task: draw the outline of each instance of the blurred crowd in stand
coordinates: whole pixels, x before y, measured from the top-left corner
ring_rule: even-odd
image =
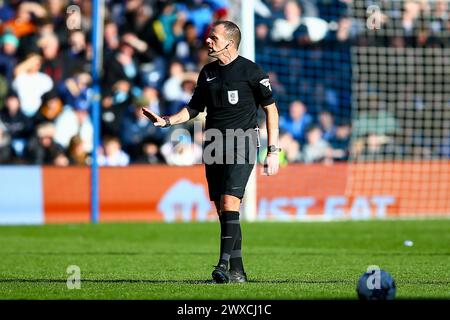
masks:
[[[450,82],[440,75],[441,65],[432,66],[440,59],[429,59],[423,49],[450,49],[450,38],[449,1],[445,0],[266,0],[258,2],[255,21],[256,53],[257,59],[268,72],[280,110],[281,145],[285,162],[330,163],[341,161],[374,161],[387,160],[448,158],[450,146],[450,131],[443,125],[450,109],[450,96],[443,94]],[[377,80],[356,83],[353,74],[355,67],[366,68],[375,74],[386,67],[388,59],[406,60],[408,55],[410,67],[406,72],[411,75],[407,82],[401,82],[401,74],[380,81],[386,73],[371,77]],[[439,74],[425,85],[420,85],[420,80],[430,73]],[[396,104],[389,104],[385,97],[392,94],[395,88]],[[357,53],[357,61],[353,48],[365,48],[370,54]],[[414,64],[427,64],[428,70],[424,68],[415,69]],[[435,56],[449,56],[442,51],[436,51]],[[391,48],[391,58],[382,48]],[[433,123],[426,120],[435,117]],[[264,152],[259,156],[262,162]],[[450,61],[442,59],[443,64]]]
[[[421,47],[448,47],[450,25],[448,1],[260,0],[256,2],[255,17],[256,59],[268,73],[280,111],[280,140],[282,165],[294,162],[317,163],[332,163],[351,159],[382,159],[384,154],[398,152],[389,144],[391,136],[399,127],[398,119],[387,111],[352,114],[352,69],[350,49],[354,46]],[[211,61],[204,41],[214,21],[230,19],[232,5],[226,0],[198,0],[176,1],[150,0],[106,0],[103,61],[101,84],[101,148],[97,151],[100,166],[126,166],[133,163],[152,164],[191,165],[202,161],[202,133],[193,133],[193,121],[184,126],[193,134],[180,136],[177,142],[170,141],[169,136],[175,128],[157,129],[142,115],[141,106],[148,106],[157,114],[174,114],[189,101],[195,87],[198,74],[202,67]],[[27,1],[0,1],[0,164],[73,165],[90,165],[93,149],[93,127],[91,115],[93,96],[91,66],[93,57],[92,32],[92,0],[59,0]],[[374,33],[367,29],[366,8],[373,3],[383,8],[379,16],[380,30]],[[383,132],[365,130],[361,135],[363,139],[351,140],[357,127],[359,132],[372,126],[381,126]],[[442,145],[442,156],[450,156],[450,132],[446,132],[448,145]],[[265,143],[258,156],[261,163],[265,158]],[[203,122],[205,114],[201,114],[196,120]],[[261,112],[260,126],[265,129]],[[263,142],[266,133],[261,129]]]

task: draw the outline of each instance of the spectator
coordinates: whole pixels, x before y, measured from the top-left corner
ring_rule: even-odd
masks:
[[[392,138],[385,135],[381,135],[376,133],[371,133],[366,136],[362,138],[362,144],[360,148],[356,145],[353,149],[353,153],[356,161],[376,161],[385,160],[391,158],[395,155],[395,147]],[[355,143],[361,143],[356,140]]]
[[[51,18],[47,17],[43,17],[36,20],[36,29],[34,32],[20,38],[20,45],[18,49],[18,54],[19,58],[25,57],[31,53],[40,53],[41,49],[38,43],[40,39],[49,35],[54,35],[57,31],[55,26]]]
[[[64,150],[60,150],[62,151],[58,151],[54,159],[52,164],[56,166],[60,166],[63,167],[69,166],[70,162],[70,161],[66,154]]]
[[[171,67],[171,71],[169,72],[173,75],[164,83],[163,92],[165,100],[167,104],[166,113],[173,114],[177,113],[183,107],[189,102],[193,94],[194,89],[196,84],[197,73],[183,71],[183,66],[177,62],[174,62]]]
[[[270,45],[270,29],[271,31],[270,22],[268,19],[258,19],[257,21],[256,19],[255,32],[255,43],[257,47],[259,47],[263,48],[269,45]]]
[[[20,107],[20,102],[17,93],[12,90],[6,95],[5,107],[2,109],[0,109],[0,119],[6,127],[14,143],[14,140],[27,140],[32,130],[32,124],[31,119],[25,116]]]
[[[114,55],[107,57],[104,64],[104,86],[107,88],[112,86],[116,83],[121,80],[125,80],[131,84],[133,84],[137,81],[138,73],[138,66],[137,61],[135,55],[135,49],[133,46],[123,39],[122,39],[120,44],[119,49]]]
[[[163,27],[160,21],[154,16],[154,12],[151,6],[144,4],[144,0],[132,0],[130,1],[126,1],[125,21],[124,32],[132,32],[137,35],[138,38],[146,41],[149,47],[154,49],[158,55],[164,55],[164,53],[161,38],[165,36],[161,32]]]
[[[87,58],[87,47],[86,34],[79,30],[76,30],[71,32],[68,39],[69,41],[68,46],[69,47],[62,52],[62,58],[64,65],[63,69],[62,80],[64,80],[70,77],[79,72],[87,72],[86,67],[88,63]]]
[[[287,91],[284,85],[280,82],[278,74],[274,71],[270,71],[269,70],[268,75],[270,81],[271,87],[275,95],[284,95],[288,92]]]
[[[299,0],[299,3],[304,13],[303,15],[306,17],[318,17],[319,15],[319,9],[317,5],[317,4],[322,3],[325,1],[309,0]],[[340,4],[348,0],[328,0],[324,2],[327,3],[333,3],[334,7],[330,10],[333,12]]]
[[[199,50],[197,55],[198,57],[198,59],[197,70],[201,70],[205,64],[212,62],[214,60],[213,58],[209,56],[209,50],[207,46],[205,45],[203,45]]]
[[[161,99],[160,98],[160,91],[158,91],[156,87],[151,86],[147,86],[143,88],[142,94],[142,98],[148,103],[147,106],[149,109],[158,114],[160,114],[165,111],[165,102]]]
[[[327,34],[326,39],[330,41],[328,42],[336,48],[336,49],[349,47],[351,45],[351,41],[354,36],[354,30],[352,29],[353,25],[352,19],[350,17],[344,16],[337,22],[337,26],[336,30],[330,30]]]
[[[323,133],[322,137],[325,141],[329,141],[328,142],[334,138],[336,133],[336,128],[334,124],[334,118],[332,114],[327,111],[323,111],[319,113],[319,125]]]
[[[444,158],[450,159],[450,129],[446,129],[443,134],[442,142],[440,143],[439,148],[439,155]]]
[[[206,41],[206,37],[210,32],[213,26],[214,22],[221,20],[234,20],[229,17],[229,10],[227,0],[205,0],[205,3],[207,3],[211,6],[212,16],[212,21],[209,12],[205,11],[205,18],[210,21],[208,25],[202,34],[202,38]],[[190,16],[188,21],[192,21],[196,18]],[[255,11],[256,14],[256,8]]]
[[[196,80],[194,80],[191,76],[187,75],[186,75],[181,85],[182,90],[181,95],[176,102],[174,110],[177,112],[183,107],[187,105],[189,102],[194,92],[194,91],[196,84]]]
[[[139,76],[137,80],[143,82],[143,84],[151,83],[153,80],[151,79],[152,75],[152,72],[156,72],[161,73],[160,70],[164,64],[159,57],[157,57],[153,49],[144,41],[139,38],[133,33],[127,33],[122,36],[122,41],[127,44],[131,46],[134,50]],[[149,64],[153,65],[153,69],[149,69]],[[162,76],[162,74],[159,75]]]
[[[414,46],[415,42],[415,35],[417,34],[418,26],[418,20],[420,16],[420,6],[419,2],[411,0],[406,0],[404,3],[404,11],[402,19],[402,28],[404,33],[404,37],[406,40],[406,46]]]
[[[128,108],[131,103],[132,96],[131,93],[131,84],[126,80],[119,80],[113,85],[112,92],[108,95],[103,98],[102,105],[102,136],[106,135],[119,136],[124,112]]]
[[[166,36],[162,31],[163,26],[159,20],[153,18],[153,11],[148,5],[143,5],[127,13],[126,18],[127,23],[124,29],[125,33],[122,39],[135,48],[137,61],[139,65],[139,79],[143,86],[156,86],[159,88],[165,76],[166,61],[163,57],[162,39]],[[132,6],[139,1],[127,1],[127,7]],[[129,20],[134,17],[133,21]]]
[[[303,159],[305,163],[309,163],[328,162],[331,160],[329,156],[329,150],[330,146],[322,137],[322,132],[319,126],[313,126],[308,129],[307,134],[307,143],[303,149]]]
[[[285,166],[289,163],[299,162],[301,159],[300,145],[292,136],[289,132],[281,132],[279,139],[279,145],[281,149],[279,155],[280,165]],[[259,153],[259,163],[263,164],[265,160],[267,153],[267,148],[262,148]]]
[[[302,145],[305,141],[305,132],[308,127],[313,123],[313,119],[311,115],[307,113],[306,107],[300,100],[295,100],[290,104],[289,109],[289,116],[288,118],[281,116],[280,121],[280,129],[288,132]]]
[[[290,133],[286,132],[280,134],[280,147],[283,151],[285,155],[286,162],[289,163],[293,163],[301,161],[301,151],[300,144],[294,139]]]
[[[450,31],[448,0],[436,0],[434,10],[430,13],[428,29],[429,29],[429,38],[428,45],[435,47],[448,47],[449,43],[448,37],[443,36],[446,32]]]
[[[93,26],[92,15],[93,17],[93,2],[91,1],[79,0],[73,0],[75,4],[79,6],[80,7],[80,11],[82,15],[81,18],[81,29],[84,30],[92,30]]]
[[[177,113],[179,111],[185,106],[189,103],[194,92],[196,81],[191,79],[188,78],[190,77],[186,77],[181,84],[181,93],[179,97],[174,101],[172,101],[171,105],[170,103],[166,109],[166,113],[173,114]]]
[[[36,129],[36,136],[31,137],[26,147],[25,152],[25,157],[29,164],[42,165],[50,165],[55,164],[55,160],[59,157],[64,153],[64,148],[60,145],[54,141],[55,131],[55,126],[52,122],[47,122],[38,125]],[[59,164],[61,162],[56,162]]]
[[[214,5],[218,16],[222,16],[226,15],[226,9],[223,4],[219,4],[216,0],[216,5],[213,0],[204,1],[200,1],[197,0],[193,1],[189,1],[186,6],[180,3],[176,3],[176,8],[179,13],[182,13],[182,18],[184,18],[188,21],[194,23],[197,30],[202,40],[205,39],[208,29],[209,25],[213,22],[214,11],[212,7],[205,2],[208,2]],[[225,10],[219,10],[224,8]]]
[[[106,57],[108,57],[114,54],[119,48],[120,43],[120,39],[119,30],[117,25],[114,21],[108,20],[106,22],[105,20],[104,33],[104,52]]]
[[[132,159],[136,159],[142,153],[142,143],[149,137],[153,137],[159,139],[163,138],[161,131],[156,128],[145,116],[142,112],[141,108],[148,105],[148,100],[140,98],[142,99],[137,100],[135,105],[131,105],[125,114],[122,125],[121,138],[125,151],[129,154]]]
[[[6,79],[1,75],[0,76],[0,110],[4,107],[6,96],[7,95],[10,88],[10,85]]]
[[[175,47],[174,54],[176,58],[183,62],[187,70],[195,71],[198,60],[197,52],[201,48],[203,44],[199,37],[198,31],[195,25],[191,22],[187,22],[184,27],[185,32],[183,37],[177,40]]]
[[[303,2],[310,2],[307,6],[309,8],[313,7],[311,2],[315,2],[317,5],[316,10],[312,9],[309,15],[305,13],[305,15],[309,16],[316,16],[317,12],[320,17],[328,22],[337,22],[343,17],[347,16],[349,13],[349,6],[352,0],[300,0]]]
[[[6,126],[0,120],[0,164],[5,164],[10,163],[13,161],[14,155],[13,148],[12,148],[10,135],[8,134]]]
[[[435,10],[433,11],[432,18],[431,26],[430,26],[433,33],[439,35],[439,34],[449,30],[450,28],[450,24],[449,7],[448,0],[437,0],[435,3]]]
[[[140,155],[135,162],[135,163],[146,164],[165,164],[165,160],[163,156],[160,151],[160,146],[158,140],[155,139],[151,137],[147,137],[142,143],[141,153]]]
[[[182,95],[182,91],[181,84],[183,80],[185,72],[184,65],[179,61],[174,61],[170,62],[169,69],[169,73],[168,71],[169,77],[164,83],[162,90],[163,96],[166,101],[170,103],[176,101]]]
[[[53,88],[53,80],[47,75],[39,71],[42,65],[42,57],[37,54],[30,54],[23,62],[19,63],[15,69],[15,78],[12,85],[18,94],[22,110],[26,116],[30,117],[34,116],[36,112],[39,108],[42,102],[41,98],[43,94],[49,91]]]
[[[36,31],[36,26],[33,21],[33,16],[40,18],[45,17],[47,13],[45,9],[39,4],[34,2],[23,2],[19,4],[15,17],[9,20],[4,23],[0,24],[0,34],[8,31],[14,34],[19,38],[23,37],[27,35],[31,34]]]
[[[173,42],[171,45],[172,48],[170,54],[174,55],[173,54],[177,42],[184,38],[184,30],[186,22],[187,22],[187,18],[185,13],[178,11],[176,15],[176,19],[172,25]]]
[[[58,94],[58,92],[54,89],[53,89],[43,95],[42,96],[42,103],[39,109],[32,119],[35,126],[45,122],[55,122],[57,118],[61,113],[63,109],[63,104],[61,99]]]
[[[171,2],[165,3],[160,15],[159,14],[158,20],[162,29],[164,35],[161,40],[162,48],[162,52],[165,56],[172,52],[175,39],[172,26],[174,25],[178,17],[177,14],[175,4]]]
[[[71,139],[75,136],[79,136],[83,143],[84,151],[89,154],[93,149],[93,126],[89,114],[90,104],[83,103],[78,100],[73,106],[66,105],[62,113],[56,121],[56,128],[55,141],[62,145],[65,149],[69,147]]]
[[[71,137],[70,142],[68,148],[68,157],[70,165],[74,165],[83,166],[88,165],[92,162],[91,161],[89,154],[86,150],[87,148],[85,147],[83,139],[78,135]]]
[[[350,125],[344,122],[340,124],[336,127],[336,131],[335,136],[331,138],[329,142],[332,149],[332,153],[333,161],[347,161],[349,158],[349,151],[351,136],[351,129]]]
[[[167,163],[171,165],[184,166],[188,166],[201,163],[202,159],[203,152],[201,147],[197,144],[192,142],[190,136],[182,135],[176,142],[172,141],[169,141],[162,145],[161,151]]]
[[[65,80],[59,87],[59,92],[64,104],[69,106],[73,106],[77,105],[87,109],[89,108],[92,100],[92,90],[90,86],[92,82],[92,78],[90,74],[86,72],[76,72],[73,76]]]
[[[271,37],[274,42],[285,43],[294,43],[300,45],[302,45],[310,43],[307,26],[303,23],[302,18],[302,13],[301,8],[298,3],[294,0],[289,0],[286,4],[284,10],[284,18],[276,19],[273,26],[271,33]]]
[[[373,134],[392,136],[398,133],[399,127],[398,121],[395,117],[386,107],[380,100],[379,94],[375,92],[370,92],[365,97],[367,104],[367,109],[362,109],[359,113],[354,116],[353,134],[357,137]]]
[[[100,166],[126,166],[129,164],[130,160],[129,156],[122,149],[120,141],[117,137],[110,136],[103,139],[103,145],[102,152],[98,156],[98,162]]]
[[[47,34],[40,37],[37,44],[41,51],[43,58],[42,71],[46,74],[51,77],[54,83],[57,84],[63,79],[63,75],[67,73],[64,69],[71,64],[64,63],[63,57],[60,53],[60,46],[58,38],[55,33]]]
[[[361,136],[365,136],[372,133],[376,133],[380,135],[387,135],[391,136],[396,134],[399,129],[398,121],[391,113],[385,110],[379,109],[380,110],[363,111],[358,114],[355,118],[354,123],[354,133],[357,137]]]
[[[16,66],[18,61],[17,56],[17,51],[19,44],[19,39],[12,33],[5,33],[0,39],[1,40],[0,45],[1,45],[0,54],[0,74],[4,75],[8,82],[12,82],[14,75],[14,70]]]
[[[269,7],[269,11],[270,9],[271,15],[273,20],[279,19],[283,19],[285,17],[284,13],[285,13],[286,0],[270,0],[268,1]]]
[[[0,3],[0,22],[2,22],[7,21],[13,18],[15,14],[15,12],[11,4],[11,3],[3,1],[3,2]]]
[[[43,5],[47,12],[47,16],[48,18],[54,26],[55,32],[63,47],[66,45],[66,39],[68,39],[68,30],[66,22],[67,16],[67,12],[66,14],[67,9],[70,5],[69,0],[44,0]]]
[[[203,150],[204,142],[204,134],[205,122],[200,119],[202,117],[198,116],[195,120],[190,123],[187,123],[187,125],[192,125],[191,129],[196,127],[195,126],[194,124],[197,123],[201,125],[202,129],[203,130],[192,130],[194,131],[193,135],[193,139],[194,143],[201,147]]]

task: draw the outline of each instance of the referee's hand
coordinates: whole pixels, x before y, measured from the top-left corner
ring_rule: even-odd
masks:
[[[166,125],[166,121],[161,117],[156,114],[149,109],[145,107],[142,107],[142,111],[145,116],[151,120],[155,127],[162,127]]]
[[[277,153],[268,153],[265,161],[263,173],[264,174],[268,176],[277,174],[279,169],[279,154]]]

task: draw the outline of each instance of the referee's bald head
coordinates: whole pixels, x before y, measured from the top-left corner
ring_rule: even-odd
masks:
[[[214,23],[213,26],[214,27],[221,25],[224,27],[227,39],[231,39],[235,43],[236,49],[238,49],[240,44],[241,38],[241,32],[238,26],[233,22],[225,20],[219,20]]]

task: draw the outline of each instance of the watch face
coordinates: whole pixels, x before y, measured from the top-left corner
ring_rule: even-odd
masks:
[[[167,117],[162,118],[165,120],[166,124],[165,126],[170,126],[171,125],[170,122],[169,118]]]

